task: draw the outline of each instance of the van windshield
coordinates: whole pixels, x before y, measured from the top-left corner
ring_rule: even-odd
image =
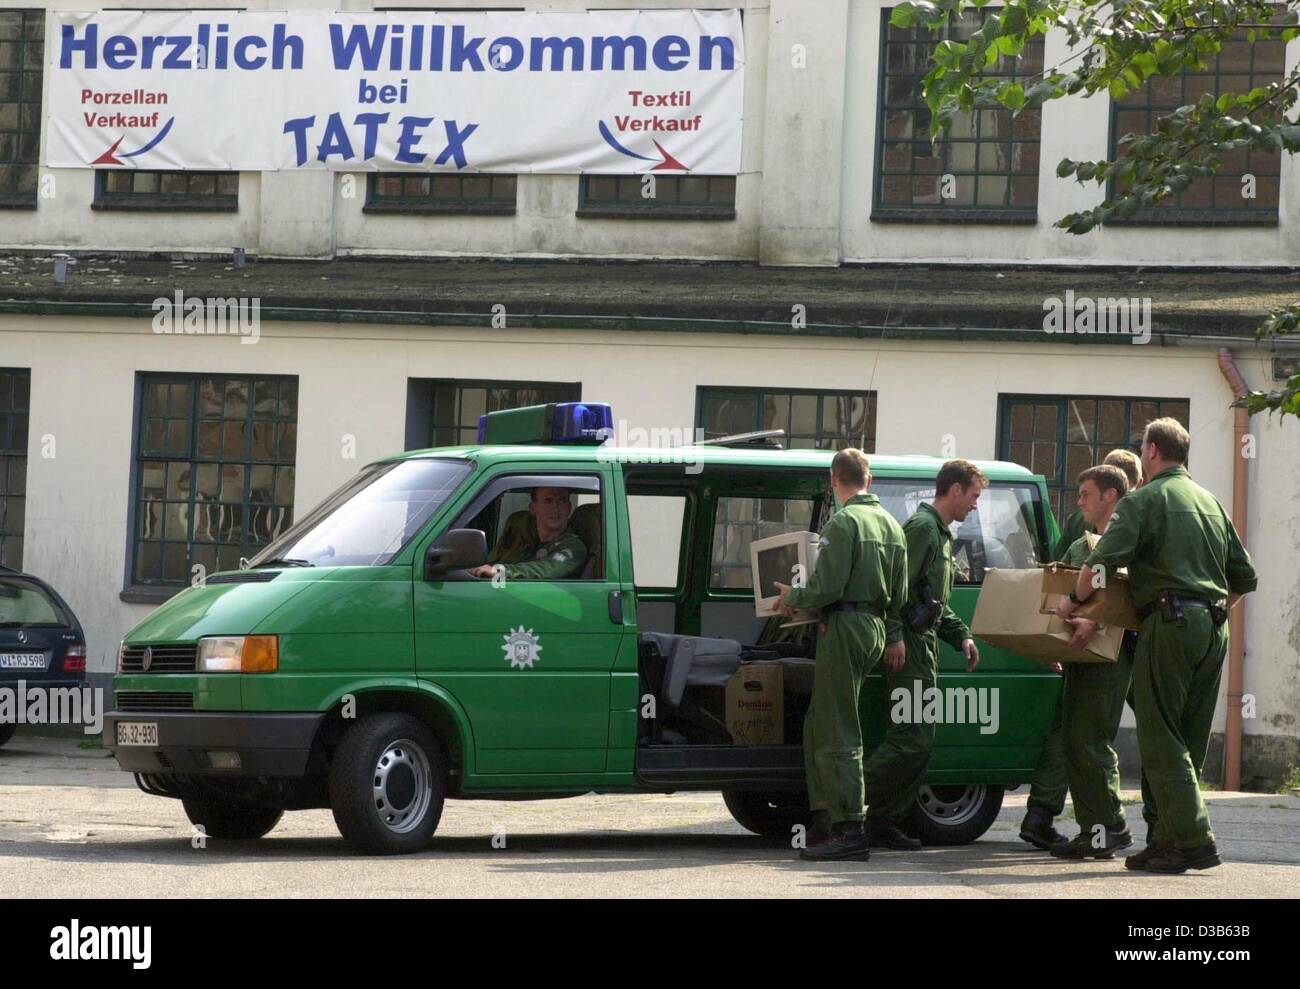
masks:
[[[370,566],[387,564],[421,529],[454,492],[472,469],[466,461],[421,458],[369,465],[279,539],[269,545],[250,561],[249,566]]]

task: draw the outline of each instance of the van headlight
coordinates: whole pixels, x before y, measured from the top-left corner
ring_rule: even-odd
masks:
[[[229,636],[199,638],[196,669],[200,673],[234,672],[238,673],[275,672],[278,668],[278,637],[273,635]]]

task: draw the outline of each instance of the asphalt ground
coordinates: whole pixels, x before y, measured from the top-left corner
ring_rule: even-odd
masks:
[[[982,839],[968,846],[905,852],[875,851],[867,862],[801,863],[788,845],[752,836],[732,820],[718,793],[589,796],[547,801],[448,801],[433,845],[418,855],[395,858],[358,857],[343,844],[328,811],[291,812],[261,841],[193,846],[194,833],[178,801],[144,795],[97,743],[20,734],[0,751],[0,886],[7,898],[438,897],[616,897],[1111,898],[1294,898],[1300,896],[1300,795],[1207,792],[1224,866],[1167,878],[1123,869],[1121,861],[1066,863],[1030,848],[1017,837],[1028,788],[1007,793],[999,819]],[[1135,788],[1124,793],[1139,850],[1144,832]],[[1073,834],[1069,807],[1057,827]]]

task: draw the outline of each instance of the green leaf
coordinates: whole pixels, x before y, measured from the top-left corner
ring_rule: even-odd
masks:
[[[1122,79],[1115,78],[1109,83],[1108,90],[1111,99],[1117,101],[1122,100],[1128,93],[1128,87]]]
[[[902,29],[906,29],[912,27],[915,20],[915,9],[913,4],[908,0],[904,0],[891,10],[890,21],[891,26]]]
[[[1004,87],[998,94],[998,99],[1001,104],[1014,111],[1018,110],[1026,104],[1025,96],[1023,87],[1015,82]]]

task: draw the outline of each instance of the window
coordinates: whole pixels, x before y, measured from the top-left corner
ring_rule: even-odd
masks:
[[[43,64],[45,9],[0,10],[0,208],[36,208],[37,194]]]
[[[22,569],[30,395],[30,371],[23,369],[0,369],[0,565]]]
[[[490,483],[453,527],[478,529],[484,532],[489,550],[488,563],[506,566],[536,562],[540,559],[556,562],[565,568],[559,575],[535,579],[562,580],[604,579],[606,568],[606,542],[600,479],[594,475],[525,475],[499,478]],[[558,559],[554,554],[568,554],[566,546],[553,547],[539,558],[538,554],[544,542],[551,543],[566,531],[579,537],[585,550],[583,558]]]
[[[831,392],[703,387],[698,390],[697,423],[709,438],[777,428],[786,430],[785,447],[790,448],[840,449],[851,445],[869,453],[874,451],[876,418],[876,392]]]
[[[478,418],[486,413],[555,402],[579,401],[581,397],[581,383],[426,379],[410,379],[408,388],[407,449],[423,449],[428,447],[459,446],[477,443]]]
[[[478,213],[512,215],[516,209],[516,175],[379,173],[369,175],[365,212],[430,213]]]
[[[774,497],[720,497],[717,502],[711,556],[710,589],[752,589],[750,543],[755,540],[791,532],[811,530],[815,502],[808,499],[789,499]]]
[[[1045,530],[1040,523],[1040,495],[1035,485],[994,482],[982,493],[977,506],[964,521],[950,526],[953,537],[954,582],[958,584],[981,584],[986,568],[1025,569],[1039,566],[1045,557]],[[923,503],[932,503],[935,492],[934,481],[875,478],[871,489],[880,499],[883,507],[902,525]]]
[[[736,178],[732,176],[713,176],[695,175],[677,176],[648,174],[623,176],[605,175],[585,175],[580,177],[579,217],[713,219],[735,219]]]
[[[385,566],[418,533],[472,470],[466,461],[414,459],[370,465],[290,531],[260,552],[251,562],[254,567],[286,559],[313,566]]]
[[[635,578],[637,589],[652,588],[674,589],[678,586],[687,514],[687,498],[683,495],[629,495],[627,501]]]
[[[1034,222],[1036,215],[1040,150],[1041,110],[1027,107],[1018,115],[996,104],[955,117],[948,134],[932,146],[929,132],[931,117],[920,88],[934,48],[941,40],[965,41],[981,27],[985,14],[971,8],[954,17],[943,30],[901,29],[889,24],[890,9],[882,10],[882,47],[876,189],[871,220],[902,220]],[[989,77],[1025,81],[1043,71],[1043,43],[1041,37],[1028,44],[1019,59],[1004,56],[984,73]]]
[[[141,374],[140,414],[136,443],[136,481],[132,583],[139,585],[179,586],[190,583],[196,565],[206,573],[231,569],[285,532],[292,523],[297,422],[297,379],[290,377],[216,376]]]
[[[239,172],[102,170],[95,172],[95,195],[92,208],[99,210],[237,211]]]
[[[1111,157],[1122,156],[1126,150],[1118,140],[1127,133],[1145,134],[1154,132],[1157,119],[1179,107],[1195,103],[1203,94],[1238,93],[1281,81],[1284,67],[1285,44],[1279,40],[1260,40],[1253,44],[1243,38],[1223,43],[1220,52],[1205,54],[1206,69],[1169,76],[1156,76],[1111,105]],[[1203,224],[1276,224],[1278,217],[1281,153],[1239,149],[1224,154],[1216,175],[1196,177],[1183,192],[1141,209],[1130,218],[1114,218],[1108,223]],[[1112,184],[1111,195],[1122,194],[1123,189]],[[1253,183],[1243,180],[1253,175]]]
[[[1145,426],[1155,418],[1171,416],[1187,427],[1189,418],[1189,400],[1039,396],[1002,396],[1000,400],[998,458],[1017,463],[1046,477],[1052,509],[1059,521],[1074,510],[1077,493],[1075,480],[1080,472],[1101,462],[1110,450],[1123,447],[1137,452]]]

